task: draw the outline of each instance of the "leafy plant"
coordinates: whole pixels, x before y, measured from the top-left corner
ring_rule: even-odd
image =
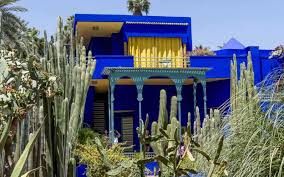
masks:
[[[196,45],[190,54],[192,56],[213,56],[216,54],[212,51],[211,51],[209,47],[205,47],[201,45],[198,45],[197,47]]]
[[[78,133],[78,143],[83,145],[84,144],[92,143],[95,139],[96,137],[101,138],[101,135],[99,133],[95,133],[92,129],[88,128],[81,128]]]
[[[76,165],[73,155],[71,153],[77,140],[78,132],[82,125],[85,101],[90,80],[94,70],[95,64],[91,52],[86,59],[86,51],[82,44],[82,40],[77,39],[73,32],[73,23],[69,23],[63,34],[63,22],[59,17],[56,38],[48,41],[45,34],[44,51],[44,57],[40,59],[36,52],[31,52],[28,56],[18,59],[14,52],[1,51],[1,58],[4,58],[9,68],[6,76],[1,80],[0,89],[0,114],[2,125],[0,126],[3,132],[1,132],[0,153],[1,176],[5,175],[9,176],[14,168],[13,176],[18,176],[25,172],[25,175],[32,171],[39,176],[58,176],[63,177],[76,175],[75,171]],[[70,41],[68,51],[64,41]],[[31,133],[40,136],[40,139],[34,138]],[[37,129],[42,126],[44,127],[42,131]],[[67,31],[69,39],[65,40]],[[36,42],[32,40],[32,45]],[[25,145],[28,149],[24,149]],[[25,155],[24,159],[21,155]],[[20,164],[16,164],[17,160]],[[40,169],[37,171],[32,169]]]
[[[138,168],[134,161],[123,155],[124,148],[120,144],[112,145],[113,146],[104,145],[100,139],[96,137],[93,144],[79,144],[74,152],[79,158],[81,163],[88,165],[87,174],[88,177],[95,177],[100,176],[98,177],[119,176],[126,177],[131,176],[135,177],[140,175]]]
[[[27,144],[20,139],[21,134],[27,137],[28,139],[30,131],[20,133],[20,126],[25,120],[29,121],[30,119],[27,115],[31,112],[37,103],[38,99],[42,96],[46,94],[45,90],[51,87],[53,83],[49,80],[55,76],[46,74],[39,68],[35,68],[31,69],[31,67],[35,65],[39,65],[36,60],[35,62],[32,57],[34,56],[30,55],[26,58],[20,58],[16,57],[15,52],[11,51],[2,50],[0,55],[2,60],[4,60],[6,64],[6,68],[0,84],[0,116],[3,121],[3,128],[1,132],[0,152],[3,159],[0,165],[4,167],[4,163],[6,164],[6,168],[1,171],[7,175],[10,175],[15,164],[21,156],[20,149],[24,149],[22,148]],[[34,79],[33,76],[35,72],[42,74],[43,76],[41,80]],[[35,124],[33,133],[34,131],[35,133],[42,123],[43,122],[38,122],[38,124]],[[13,154],[14,143],[16,147],[15,151]],[[18,142],[14,142],[15,137]],[[43,121],[43,115],[41,120]]]
[[[151,136],[145,136],[145,129],[148,125],[148,117],[147,115],[145,123],[140,119],[140,126],[137,130],[142,148],[146,144],[150,143],[156,155],[155,157],[142,159],[137,162],[140,167],[148,162],[155,161],[159,162],[160,176],[189,176],[190,173],[197,174],[198,170],[197,165],[196,158],[204,158],[208,165],[208,171],[206,171],[208,177],[215,176],[223,176],[226,172],[226,161],[221,160],[219,159],[223,145],[224,136],[221,136],[215,144],[217,144],[217,148],[214,154],[214,159],[211,155],[204,151],[202,147],[198,142],[201,142],[210,132],[205,125],[204,127],[204,131],[201,131],[200,124],[194,124],[197,130],[195,134],[196,137],[192,136],[190,113],[188,119],[187,129],[181,141],[181,135],[178,133],[181,126],[179,122],[176,118],[177,110],[177,101],[176,97],[172,97],[171,106],[170,121],[168,124],[167,122],[166,95],[165,89],[160,91],[160,108],[158,122],[153,122],[152,125]],[[214,118],[218,118],[218,114],[212,115],[211,119],[207,118],[208,122],[212,123],[212,129],[217,126],[219,121],[214,122]],[[185,149],[185,153],[178,155],[181,147],[181,142],[184,142]],[[144,153],[145,155],[145,148],[143,148]]]

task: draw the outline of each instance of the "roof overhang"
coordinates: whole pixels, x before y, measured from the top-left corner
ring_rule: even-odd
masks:
[[[110,36],[114,33],[119,33],[123,25],[123,22],[77,22],[76,27],[76,28],[78,31],[78,35],[84,38],[84,44],[87,45],[91,38],[94,37],[112,37]]]
[[[83,37],[86,46],[92,37],[110,37],[114,33],[119,33],[124,25],[144,25],[149,26],[147,25],[172,26],[183,26],[186,27],[187,25],[189,30],[191,23],[191,18],[187,17],[179,17],[145,16],[122,15],[109,15],[87,14],[75,14],[75,27],[78,31],[79,36]],[[154,33],[150,34],[153,35]]]

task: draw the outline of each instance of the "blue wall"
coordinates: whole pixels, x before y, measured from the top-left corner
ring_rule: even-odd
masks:
[[[261,82],[269,72],[274,68],[279,66],[279,62],[275,59],[268,59],[271,50],[259,50],[259,47],[254,46],[250,46],[243,50],[237,50],[229,49],[216,51],[216,56],[194,56],[190,57],[191,67],[209,67],[213,70],[208,71],[206,75],[207,78],[230,78],[230,64],[233,58],[233,54],[237,55],[238,76],[239,76],[240,66],[243,62],[247,64],[247,54],[249,50],[251,53],[254,73],[255,75],[255,84]]]
[[[112,55],[124,55],[124,48],[123,37],[122,33],[113,33],[111,38],[112,40]]]
[[[170,103],[171,97],[176,95],[176,90],[175,86],[171,85],[145,85],[143,89],[142,114],[144,120],[147,114],[149,114],[150,122],[157,121],[159,109],[159,94],[161,89],[165,89],[167,93],[167,103],[168,112],[170,112]],[[134,130],[139,126],[138,109],[137,93],[136,86],[132,85],[116,85],[114,96],[115,94],[114,110],[136,110],[133,114],[134,118],[134,123],[133,128]],[[221,80],[207,83],[207,108],[215,108],[219,107],[222,103],[228,99],[230,95],[229,86],[230,88],[230,80]],[[183,85],[182,96],[183,98],[181,106],[182,112],[182,125],[186,127],[187,120],[187,116],[188,112],[192,112],[192,122],[193,120],[193,90],[192,85]],[[199,106],[202,120],[204,116],[203,101],[203,91],[200,83],[197,87],[197,106]],[[121,132],[121,114],[115,114],[115,129]],[[137,135],[135,131],[134,134],[135,149],[138,150],[139,148],[139,143]],[[149,125],[148,130],[152,129]]]
[[[122,34],[120,33],[113,33],[111,37],[93,37],[90,41],[88,48],[88,51],[91,50],[93,55],[123,55],[124,53],[124,48]]]
[[[93,111],[94,105],[93,107],[95,96],[95,87],[91,86],[90,86],[87,93],[87,96],[85,104],[84,119],[83,126],[86,127],[92,127],[93,125]]]
[[[112,53],[112,38],[108,37],[93,37],[90,41],[88,49],[88,51],[91,50],[93,55],[111,55]]]
[[[95,55],[96,61],[96,67],[93,76],[92,80],[93,79],[101,79],[102,77],[102,72],[105,67],[133,67],[133,57],[131,56],[112,55],[97,55],[96,57]]]

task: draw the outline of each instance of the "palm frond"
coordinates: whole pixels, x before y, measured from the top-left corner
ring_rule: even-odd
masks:
[[[14,6],[10,7],[7,7],[1,8],[2,12],[8,11],[13,12],[25,12],[28,10],[26,8],[19,6]]]
[[[20,0],[0,0],[0,8],[5,7],[3,6],[11,5],[19,1]]]
[[[132,0],[128,0],[128,4],[127,2],[128,6],[128,11],[132,11],[134,8],[134,4]]]
[[[149,0],[128,0],[127,5],[128,3],[128,11],[133,13],[133,15],[142,15],[142,12],[145,12],[146,16],[149,12],[150,7],[150,3]]]
[[[2,21],[1,28],[1,34],[0,39],[1,37],[1,43],[4,45],[0,47],[2,47],[13,49],[22,50],[23,46],[21,42],[21,37],[23,33],[23,32],[26,28],[26,23],[19,17],[14,14],[14,12],[23,12],[27,11],[27,9],[20,6],[13,5],[20,0],[0,0],[0,11],[2,15],[1,18],[2,16],[1,23]]]
[[[5,28],[5,26],[12,23],[12,24],[15,28],[19,28],[19,29],[23,30],[25,25],[24,25],[22,20],[20,18],[9,12],[6,12],[2,14],[3,16],[2,20],[2,24],[3,26],[1,27]]]
[[[147,0],[143,0],[142,5],[142,11],[144,11],[146,15],[148,15],[150,8],[151,3]]]

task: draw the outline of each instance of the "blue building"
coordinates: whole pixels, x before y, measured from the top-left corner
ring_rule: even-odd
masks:
[[[85,46],[93,55],[97,62],[96,67],[89,90],[86,103],[84,124],[101,133],[106,129],[110,130],[110,134],[113,139],[113,130],[118,130],[122,135],[122,140],[135,145],[134,150],[139,150],[139,143],[136,131],[140,118],[144,119],[148,113],[151,121],[158,119],[159,93],[161,89],[166,89],[169,103],[172,96],[177,96],[178,100],[179,119],[185,127],[189,111],[193,117],[196,105],[200,108],[202,117],[212,108],[217,108],[230,98],[230,65],[233,54],[237,54],[237,63],[247,62],[247,52],[251,52],[256,83],[260,82],[274,68],[280,65],[279,59],[268,59],[272,50],[262,50],[257,46],[244,46],[233,38],[225,44],[222,49],[215,51],[215,56],[189,56],[192,47],[191,18],[185,17],[134,16],[128,15],[111,15],[75,14],[75,27],[78,31],[78,35],[83,37]]]

